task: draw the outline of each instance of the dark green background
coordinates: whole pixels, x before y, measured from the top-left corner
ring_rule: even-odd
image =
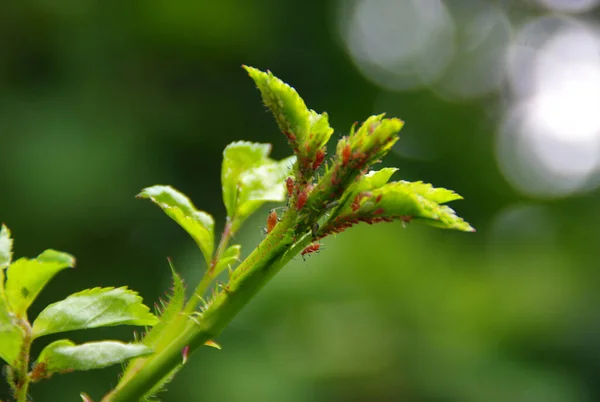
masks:
[[[599,193],[549,200],[530,198],[513,189],[501,175],[495,156],[495,137],[500,121],[496,109],[502,98],[499,92],[463,101],[446,101],[427,89],[387,93],[361,76],[342,45],[336,27],[338,1],[188,1],[4,0],[0,6],[0,219],[13,230],[16,256],[34,256],[47,247],[69,252],[77,257],[77,268],[58,275],[32,308],[32,317],[47,304],[90,286],[126,286],[139,291],[150,306],[170,288],[167,255],[190,284],[197,282],[205,266],[192,240],[156,207],[133,196],[146,185],[170,184],[189,195],[196,205],[215,216],[219,232],[225,213],[220,194],[221,151],[230,142],[240,139],[273,143],[273,157],[280,159],[291,153],[241,64],[269,69],[296,88],[313,110],[327,111],[338,136],[348,132],[352,122],[383,111],[406,120],[404,137],[382,164],[400,167],[397,179],[422,180],[455,190],[467,199],[452,205],[478,232],[467,234],[397,223],[359,227],[323,242],[323,252],[304,261],[298,258],[281,272],[232,323],[219,338],[223,351],[207,348],[196,355],[162,395],[164,401],[362,401],[484,402],[527,401],[562,402],[600,400],[600,334],[598,253]],[[32,387],[34,401],[76,401],[82,390],[97,400],[115,384],[119,368],[62,375]],[[266,207],[249,220],[237,238],[245,255],[260,241]],[[114,328],[67,334],[76,342],[103,338],[132,339],[132,328]],[[542,11],[508,2],[497,2],[517,21]],[[419,145],[433,156],[426,159],[404,158],[406,144]],[[36,354],[46,342],[59,338],[50,336],[35,347]],[[6,384],[0,384],[0,398],[6,398]]]

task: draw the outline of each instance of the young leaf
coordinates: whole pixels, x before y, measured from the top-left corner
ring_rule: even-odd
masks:
[[[318,159],[317,154],[325,151],[321,149],[327,144],[333,132],[329,124],[327,113],[320,114],[308,109],[303,100],[294,89],[275,76],[270,71],[264,72],[252,67],[243,66],[254,81],[261,93],[264,103],[272,112],[282,132],[286,135],[299,159],[301,168],[306,179],[311,177],[315,168],[322,162],[324,154]]]
[[[7,270],[7,278],[5,292],[7,301],[11,311],[20,317],[25,318],[27,309],[35,299],[39,293],[45,286],[57,273],[66,268],[75,266],[75,259],[71,255],[53,250],[46,250],[35,259],[31,260],[22,258],[12,263]]]
[[[231,245],[224,251],[218,263],[215,267],[213,275],[216,277],[218,275],[237,261],[239,261],[239,257],[241,252],[241,245]]]
[[[212,216],[203,211],[197,210],[189,198],[170,186],[157,185],[142,190],[138,197],[143,198],[149,198],[162,209],[170,217],[180,225],[196,242],[200,248],[204,256],[206,263],[210,265],[214,246],[214,220]]]
[[[239,141],[230,144],[224,149],[221,176],[223,200],[229,217],[234,217],[237,207],[237,202],[239,187],[239,178],[242,173],[249,169],[262,165],[266,161],[271,150],[271,144],[266,144],[254,143],[243,141]]]
[[[10,365],[14,365],[18,359],[22,341],[22,333],[18,326],[13,322],[14,317],[8,310],[5,300],[0,297],[0,358]]]
[[[282,132],[293,134],[297,139],[299,143],[304,143],[309,134],[310,121],[310,113],[304,102],[295,89],[291,87],[276,77],[269,71],[265,73],[255,68],[247,66],[243,66],[254,81],[261,93],[264,103],[272,112]]]
[[[142,302],[142,298],[135,292],[124,287],[118,288],[94,288],[73,294],[61,301],[49,305],[41,312],[34,322],[32,331],[34,339],[48,334],[106,326],[127,325],[133,325],[150,326],[156,324],[158,320]]]
[[[277,162],[270,162],[250,169],[242,173],[239,178],[239,189],[236,214],[232,224],[232,231],[236,232],[245,219],[258,209],[264,202],[280,202],[284,201],[286,196],[285,183],[285,179],[289,174],[296,160],[296,156],[292,156]]]
[[[338,211],[342,211],[349,208],[357,194],[374,190],[383,186],[388,182],[391,177],[398,169],[396,168],[383,168],[378,171],[370,171],[349,187],[343,195],[339,204]]]
[[[43,365],[43,373],[39,377],[46,377],[54,373],[68,372],[75,370],[81,371],[102,368],[123,362],[129,359],[146,355],[151,354],[152,350],[146,345],[113,341],[109,341],[91,342],[78,345],[69,340],[63,339],[54,342],[45,347],[42,351],[36,363],[37,366]]]
[[[463,198],[449,190],[441,188],[434,188],[430,185],[421,182],[413,183],[401,181],[387,184],[381,188],[373,190],[371,197],[381,201],[372,207],[381,211],[378,216],[405,216],[436,227],[466,231],[475,231],[469,224],[457,216],[451,208],[437,203],[446,202]]]
[[[10,230],[3,224],[0,230],[0,278],[2,278],[2,269],[6,268],[11,263],[12,257],[12,249],[13,241],[11,237]],[[4,283],[0,283],[0,287],[1,289]]]
[[[270,201],[279,202],[285,199],[285,186],[284,181],[295,162],[295,157],[289,157],[278,162],[268,158],[271,146],[267,144],[260,144],[240,141],[231,144],[226,147],[223,155],[222,178],[223,199],[227,210],[228,216],[232,222],[232,231],[236,232],[247,217],[265,202]]]
[[[458,200],[462,200],[463,197],[451,190],[443,188],[436,188],[431,185],[432,184],[424,183],[421,181],[414,182],[402,181],[398,181],[408,189],[413,191],[434,202],[438,204],[442,204],[453,201]]]

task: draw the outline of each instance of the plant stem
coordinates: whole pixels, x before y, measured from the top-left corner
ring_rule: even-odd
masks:
[[[195,311],[199,303],[208,289],[214,278],[214,269],[219,261],[229,242],[233,234],[232,227],[232,220],[228,217],[218,246],[216,252],[194,292],[195,297],[190,298],[184,309],[184,312],[189,314]]]
[[[17,367],[15,396],[18,402],[27,402],[28,389],[31,379],[28,370],[30,358],[30,352],[32,341],[31,325],[25,319],[19,319],[19,326],[23,331],[23,341],[20,352],[19,364]]]
[[[186,317],[188,321],[185,327],[178,337],[171,342],[167,348],[149,358],[145,365],[133,376],[122,379],[115,389],[104,397],[103,402],[127,402],[136,401],[143,397],[163,378],[167,375],[182,362],[182,350],[188,345],[190,354],[202,346],[206,341],[214,339],[257,292],[261,288],[286,264],[307,245],[312,241],[311,236],[306,236],[294,244],[291,228],[295,219],[295,214],[291,214],[288,218],[278,224],[274,229],[242,263],[237,268],[231,278],[229,285],[216,295],[197,323]]]

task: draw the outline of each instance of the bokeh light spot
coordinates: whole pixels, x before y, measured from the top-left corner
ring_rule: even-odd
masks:
[[[520,191],[525,194],[545,197],[562,196],[595,188],[593,178],[600,165],[600,115],[596,110],[600,100],[600,40],[595,29],[571,20],[549,19],[545,18],[526,26],[519,36],[516,47],[509,55],[509,66],[516,103],[508,113],[500,134],[498,152],[500,165],[507,179]],[[540,40],[539,32],[550,33],[547,40]],[[528,41],[527,33],[532,35],[532,40]]]

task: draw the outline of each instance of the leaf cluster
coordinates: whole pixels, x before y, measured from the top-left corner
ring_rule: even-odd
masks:
[[[45,307],[32,323],[28,318],[27,310],[49,281],[60,272],[75,265],[75,259],[69,254],[50,249],[43,252],[34,259],[22,258],[13,261],[13,240],[7,227],[3,224],[0,230],[0,358],[7,363],[6,374],[14,395],[19,400],[26,400],[29,384],[49,377],[55,373],[96,369],[123,362],[132,358],[152,353],[152,349],[144,344],[109,341],[88,342],[78,345],[67,339],[62,339],[52,342],[43,349],[31,367],[29,354],[32,342],[46,335],[93,328],[121,325],[151,326],[159,322],[136,292],[123,288],[96,288],[84,290]]]

